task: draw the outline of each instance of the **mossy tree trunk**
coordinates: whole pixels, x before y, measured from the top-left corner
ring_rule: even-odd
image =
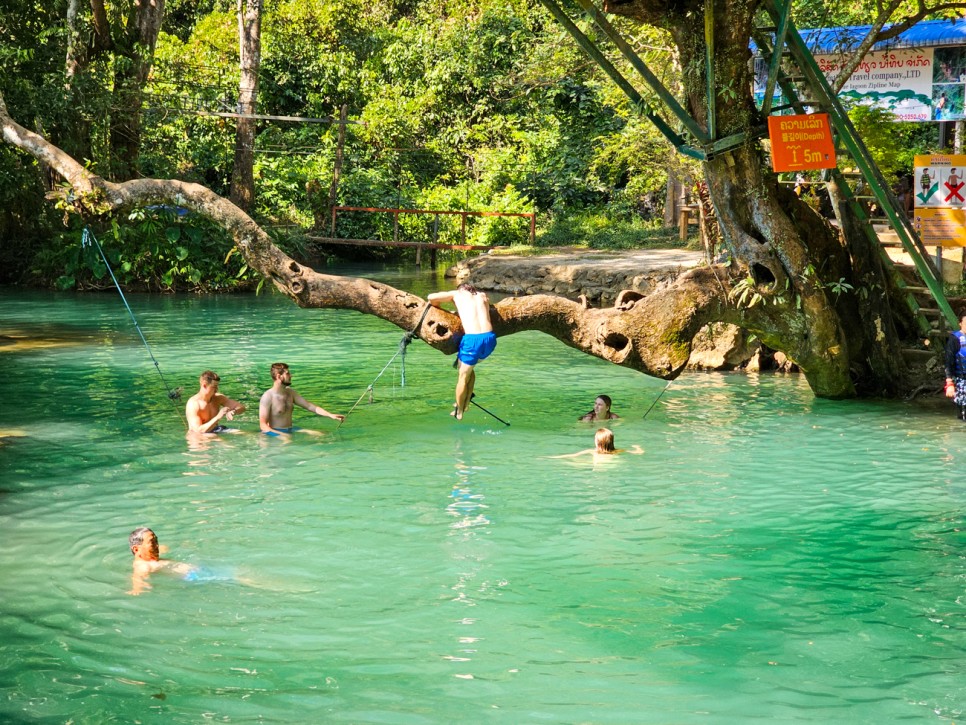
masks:
[[[840,207],[845,233],[833,227],[780,183],[771,171],[760,142],[751,140],[743,146],[715,157],[703,164],[706,178],[726,245],[740,270],[744,302],[768,308],[763,327],[746,327],[771,347],[784,352],[801,366],[814,392],[825,397],[845,397],[855,394],[895,394],[902,387],[904,370],[899,337],[890,302],[895,281],[849,208]],[[670,4],[656,0],[608,0],[603,9],[669,31],[680,55],[687,108],[707,128],[708,104],[713,102],[718,137],[750,131],[765,124],[751,96],[750,37],[760,3],[741,0],[714,0],[714,58],[715,96],[707,98],[705,3],[692,0]]]

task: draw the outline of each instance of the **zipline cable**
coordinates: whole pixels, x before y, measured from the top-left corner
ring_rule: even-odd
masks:
[[[370,384],[367,387],[361,396],[357,400],[349,410],[336,428],[337,431],[353,411],[367,394],[369,394],[369,402],[373,403],[373,393],[374,385],[378,380],[392,364],[397,356],[405,353],[405,345],[401,342],[399,348],[389,361]]]
[[[474,405],[485,413],[486,413],[498,421],[509,427],[510,423],[504,420],[482,406],[475,402],[475,392],[471,396],[470,403]]]
[[[172,389],[166,381],[158,363],[119,284],[101,246],[89,227],[84,227],[82,241],[82,248],[92,245],[96,247],[112,279],[142,341],[166,389],[168,398],[181,418],[186,428],[188,428],[187,422],[177,405],[173,402],[180,399],[181,389]]]
[[[415,339],[419,338],[419,331],[432,305],[427,301],[420,317],[412,331],[406,332],[400,342],[400,346],[402,354],[401,374],[400,381],[401,387],[405,387],[405,351],[409,344]]]

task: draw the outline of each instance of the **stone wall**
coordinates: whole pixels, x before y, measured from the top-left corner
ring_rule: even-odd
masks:
[[[446,274],[458,283],[466,281],[480,289],[512,295],[553,294],[575,300],[584,294],[590,305],[597,307],[612,307],[621,291],[632,290],[646,295],[671,283],[686,269],[704,263],[703,253],[686,250],[638,250],[623,253],[584,251],[576,252],[562,252],[534,257],[489,254],[465,260],[448,270]],[[716,324],[702,329],[696,337],[688,366],[692,369],[715,370],[756,369],[772,366],[772,361],[757,342],[748,343],[748,333],[732,325]]]
[[[703,253],[686,250],[638,250],[625,253],[611,253],[588,251],[559,253],[536,257],[488,254],[462,261],[447,272],[447,276],[455,276],[457,282],[470,281],[478,288],[514,295],[541,294],[554,294],[576,300],[584,294],[591,305],[601,307],[612,306],[619,292],[627,288],[646,295],[676,279],[682,271],[703,262]]]

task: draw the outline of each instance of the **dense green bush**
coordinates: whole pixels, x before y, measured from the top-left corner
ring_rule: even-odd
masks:
[[[886,109],[864,105],[857,105],[849,109],[848,114],[880,170],[887,179],[892,180],[897,174],[912,173],[915,155],[929,152],[935,141],[932,137],[933,130],[922,128],[933,124],[905,123],[897,122],[895,115]]]
[[[687,242],[680,242],[677,228],[665,227],[657,221],[634,220],[630,221],[612,218],[602,212],[586,211],[581,213],[560,217],[553,217],[549,224],[538,230],[537,241],[538,246],[573,246],[600,249],[674,248],[688,246]]]
[[[260,278],[251,272],[236,253],[232,242],[223,230],[202,217],[168,208],[140,209],[130,214],[123,224],[114,221],[102,228],[90,228],[97,243],[85,243],[83,229],[73,229],[53,236],[36,251],[29,266],[30,281],[60,289],[86,289],[112,286],[111,271],[122,286],[155,291],[222,291],[255,286]]]
[[[632,245],[649,243],[647,219],[655,215],[672,150],[570,41],[561,43],[560,28],[541,6],[519,0],[453,0],[442,4],[416,0],[350,0],[337,4],[322,0],[286,0],[264,6],[258,113],[336,119],[344,103],[349,112],[338,205],[519,213],[536,212],[545,239],[597,239],[593,244]],[[203,113],[234,111],[238,92],[238,41],[234,4],[218,0],[169,0],[152,73],[146,84],[139,167],[143,176],[191,180],[228,195],[234,152],[234,120]],[[89,139],[89,167],[103,174],[110,166],[108,127],[112,102],[111,67],[123,58],[98,63],[68,85],[63,74],[65,39],[57,10],[48,7],[30,19],[0,10],[21,45],[45,38],[35,52],[18,52],[0,38],[0,83],[14,117],[34,120],[70,152],[71,139]],[[250,283],[234,258],[224,265],[230,246],[222,233],[197,219],[172,217],[156,210],[120,217],[96,230],[122,283],[152,289],[225,289]],[[328,193],[332,181],[339,129],[334,123],[262,122],[257,129],[254,160],[256,195],[250,214],[268,230],[288,229],[283,245],[295,244],[304,229],[328,234]],[[79,246],[79,229],[57,234],[35,219],[38,242],[30,253],[14,257],[14,265],[34,283],[84,287],[108,284],[102,262]],[[529,220],[517,217],[467,217],[447,215],[399,215],[399,239],[494,246],[529,244]],[[16,179],[0,172],[0,196],[9,222],[10,209],[39,207],[42,188],[38,166],[29,161]],[[396,232],[392,214],[346,213],[339,214],[338,237],[390,240]],[[647,37],[647,52],[672,68],[659,36]],[[6,224],[0,234],[31,234]],[[372,250],[373,257],[406,254]]]

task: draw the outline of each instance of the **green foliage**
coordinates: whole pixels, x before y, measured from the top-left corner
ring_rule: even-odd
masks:
[[[843,293],[851,292],[854,288],[854,286],[847,282],[845,278],[843,277],[836,281],[830,281],[824,286],[837,298]]]
[[[749,275],[736,283],[729,292],[730,299],[735,302],[736,306],[740,308],[752,308],[764,301],[764,297],[757,291],[757,286],[754,279]]]
[[[677,229],[663,227],[655,221],[645,221],[638,219],[630,221],[613,218],[601,211],[586,211],[578,214],[554,217],[538,230],[537,243],[541,246],[573,246],[594,249],[625,249],[674,248],[686,246],[679,240]]]
[[[37,199],[42,198],[44,192],[36,166],[33,162],[18,154],[10,146],[0,146],[0,208],[5,212],[0,215],[0,242],[8,239],[8,243],[0,243],[0,283],[18,282],[31,257],[33,248],[49,238],[57,224],[56,213],[50,205],[38,206]]]
[[[651,243],[663,202],[663,188],[673,151],[573,43],[562,39],[559,27],[540,6],[518,0],[345,0],[287,0],[264,5],[258,113],[314,118],[337,117],[343,103],[349,110],[344,162],[337,200],[341,205],[522,213],[537,212],[542,236],[598,246],[633,247]],[[236,6],[227,0],[168,0],[164,28],[156,46],[153,71],[146,85],[139,166],[144,176],[200,182],[223,196],[228,194],[234,154],[234,120],[195,113],[235,111],[239,80]],[[82,148],[95,172],[110,169],[109,119],[113,102],[113,77],[124,58],[107,57],[73,80],[74,95],[66,93],[62,69],[66,42],[59,10],[42,3],[35,15],[0,12],[14,42],[0,38],[0,85],[15,117],[32,119],[69,152]],[[339,126],[264,121],[258,125],[254,158],[256,194],[251,213],[266,229],[324,227]],[[213,253],[191,241],[192,220],[159,221],[150,213],[118,221],[118,233],[108,236],[122,263],[125,283],[156,289],[229,285],[213,263],[223,263],[227,247]],[[464,230],[458,215],[400,215],[398,232],[401,239],[496,245],[529,244],[529,221],[518,217],[468,217]],[[33,280],[80,285],[103,284],[96,262],[77,250],[75,232],[45,239],[28,265]],[[342,213],[336,231],[343,237],[391,239],[395,231],[392,214]],[[674,73],[663,34],[637,29],[647,59],[664,73]],[[1,200],[20,187],[39,208],[39,172],[31,165],[21,179],[0,175]],[[183,229],[175,241],[158,227]],[[157,240],[157,252],[146,253],[146,240]],[[190,254],[179,260],[179,246]]]
[[[463,237],[461,217],[441,215],[438,222],[430,216],[430,235],[434,232],[441,243],[495,246],[530,244],[530,220],[526,217],[492,217],[466,216],[466,236]],[[531,203],[513,185],[507,185],[501,190],[495,190],[479,184],[465,183],[455,188],[436,188],[428,191],[418,199],[418,204],[424,208],[440,210],[464,210],[471,211],[493,209],[510,214],[530,213]]]
[[[170,208],[139,209],[122,220],[112,220],[107,228],[93,231],[115,276],[122,286],[159,291],[227,291],[251,286],[259,278],[231,253],[234,249],[231,241],[219,227],[196,215],[182,215]],[[36,250],[30,265],[30,274],[34,282],[62,289],[107,287],[114,283],[96,246],[80,244],[81,232],[77,229],[60,234]]]
[[[914,155],[926,153],[927,149],[921,140],[923,134],[917,133],[916,124],[898,123],[895,115],[886,109],[865,105],[856,105],[848,111],[849,116],[885,178],[892,178],[899,173],[910,173],[913,167]]]

